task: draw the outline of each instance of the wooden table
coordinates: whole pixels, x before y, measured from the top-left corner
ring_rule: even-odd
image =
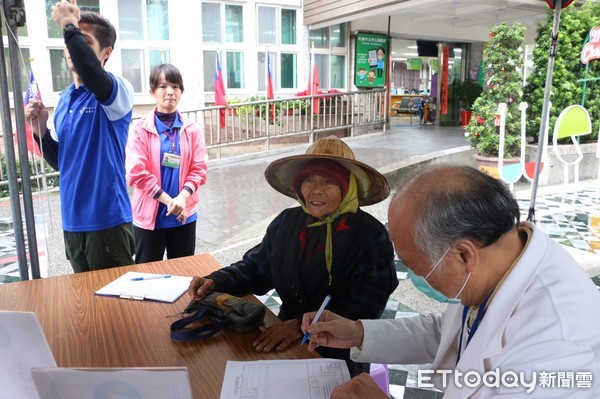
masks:
[[[194,398],[219,398],[227,360],[241,360],[315,358],[319,356],[296,344],[282,352],[258,353],[252,349],[252,342],[260,334],[258,330],[242,334],[226,329],[210,339],[188,343],[173,342],[169,336],[169,326],[176,318],[167,318],[181,311],[189,301],[187,293],[174,303],[127,300],[111,297],[96,296],[95,291],[128,271],[135,271],[188,276],[205,275],[222,266],[211,255],[203,254],[190,257],[56,277],[0,285],[0,310],[29,311],[36,313],[57,363],[59,367],[158,367],[187,366]],[[268,309],[264,324],[271,325],[279,321]],[[258,302],[254,295],[246,298]]]

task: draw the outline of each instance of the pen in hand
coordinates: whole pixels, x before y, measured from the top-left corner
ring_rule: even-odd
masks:
[[[172,276],[170,275],[157,275],[155,276],[151,276],[139,277],[131,278],[131,281],[138,281],[149,280],[166,278],[170,278]]]
[[[332,296],[328,294],[321,305],[311,323],[311,325],[312,325],[316,324],[320,318],[324,310],[330,301]],[[304,334],[304,335],[301,341],[301,345],[303,345],[308,341],[309,335],[310,335],[308,331]]]

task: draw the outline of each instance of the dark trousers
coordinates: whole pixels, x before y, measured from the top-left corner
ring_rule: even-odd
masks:
[[[135,248],[133,228],[131,223],[126,223],[107,229],[98,231],[86,232],[63,232],[65,244],[66,257],[70,262],[75,273],[83,272],[121,266],[130,265],[134,263],[133,258]]]
[[[135,253],[135,263],[142,263],[163,260],[166,249],[167,259],[170,259],[193,255],[195,251],[196,225],[196,221],[192,222],[178,227],[150,230],[139,228],[135,226],[133,227],[135,235],[136,246]]]

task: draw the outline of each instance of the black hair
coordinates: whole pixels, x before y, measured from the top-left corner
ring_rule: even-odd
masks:
[[[182,92],[184,91],[183,79],[181,73],[178,68],[173,65],[168,63],[165,63],[154,66],[151,71],[149,79],[150,89],[153,91],[157,89],[158,87],[160,75],[164,73],[165,80],[170,83],[178,85]]]
[[[101,50],[107,47],[114,48],[117,36],[116,31],[114,27],[107,18],[97,13],[89,11],[81,11],[80,16],[80,22],[91,26],[95,37],[99,42]]]

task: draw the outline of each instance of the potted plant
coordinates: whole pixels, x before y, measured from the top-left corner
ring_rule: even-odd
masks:
[[[477,98],[481,95],[483,88],[476,82],[469,78],[463,81],[458,81],[453,84],[453,95],[460,109],[461,121],[461,126],[466,126],[469,122],[471,118],[473,105]]]
[[[485,82],[483,91],[473,104],[473,114],[467,126],[465,135],[470,144],[477,152],[475,159],[483,160],[487,157],[492,157],[491,162],[497,166],[499,153],[499,127],[497,123],[498,104],[507,103],[505,123],[505,137],[503,158],[505,163],[511,162],[510,158],[520,154],[521,141],[520,132],[520,115],[519,104],[522,99],[522,47],[525,33],[525,29],[521,24],[517,23],[510,25],[503,23],[494,27],[490,31],[490,41],[483,54],[483,63],[485,70]],[[492,175],[498,176],[497,168],[480,166],[480,169]]]

